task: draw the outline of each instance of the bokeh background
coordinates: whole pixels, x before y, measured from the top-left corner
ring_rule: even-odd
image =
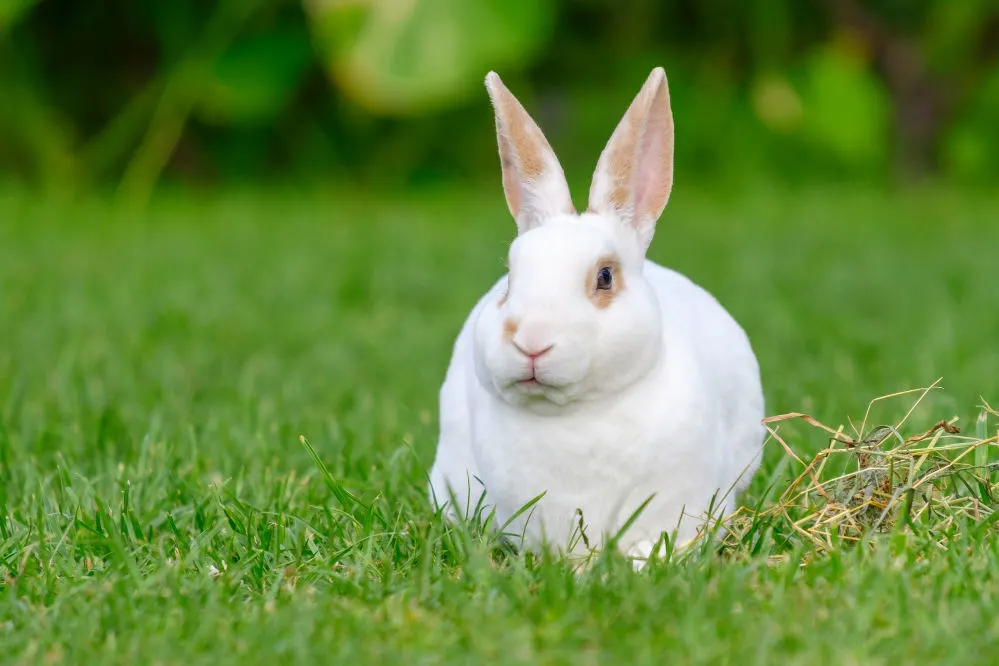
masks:
[[[973,457],[986,479],[963,477],[953,512],[932,516],[940,530],[915,526],[911,490],[886,535],[853,549],[843,531],[827,554],[789,522],[761,519],[735,549],[633,575],[629,563],[608,561],[578,580],[560,561],[502,554],[491,535],[446,525],[427,500],[426,482],[438,438],[438,393],[457,334],[471,307],[500,274],[515,227],[504,204],[492,114],[482,79],[495,69],[539,122],[559,156],[580,208],[600,150],[652,68],[661,64],[669,76],[676,129],[675,188],[648,255],[707,288],[746,329],[760,363],[769,415],[804,412],[857,438],[891,423],[907,438],[947,418],[980,441],[996,432],[999,403],[999,0],[0,0],[0,663],[345,663],[727,663],[863,664],[976,663],[996,651],[997,624],[981,600],[999,596],[996,453],[979,446]],[[798,420],[779,429],[794,455],[771,439],[745,501],[771,507],[829,436]],[[941,379],[943,388],[920,402],[914,393],[870,402]],[[885,488],[869,468],[859,477],[878,503]],[[922,458],[905,472],[925,479],[941,471]],[[983,520],[972,528],[963,513],[981,501]]]
[[[576,188],[587,183],[597,154],[651,67],[663,64],[670,80],[677,130],[677,182],[731,183],[763,178],[792,183],[853,179],[882,186],[930,178],[986,187],[999,173],[999,2],[992,0],[668,0],[161,0],[125,1],[0,0],[0,170],[2,178],[67,193],[103,190],[142,204],[162,186],[205,188],[251,183],[336,183],[351,187],[402,188],[474,181],[500,183],[483,74],[495,68],[542,125]]]

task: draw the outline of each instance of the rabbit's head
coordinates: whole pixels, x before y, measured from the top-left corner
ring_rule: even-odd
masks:
[[[645,254],[672,187],[673,124],[665,72],[656,67],[625,114],[600,157],[591,185],[588,209],[579,215],[574,209],[561,166],[540,129],[495,73],[488,74],[486,83],[494,108],[506,199],[519,231],[509,250],[509,276],[506,291],[482,308],[476,324],[476,370],[481,382],[510,403],[545,407],[621,393],[655,366],[661,350],[661,317],[656,297],[643,276]]]

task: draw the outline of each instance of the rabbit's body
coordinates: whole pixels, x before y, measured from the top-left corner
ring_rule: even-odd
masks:
[[[517,517],[505,531],[524,534],[524,545],[576,549],[601,545],[621,529],[646,500],[651,500],[617,544],[633,556],[646,557],[665,531],[682,543],[695,536],[708,510],[715,518],[731,510],[758,466],[762,436],[763,400],[757,363],[745,332],[712,296],[680,274],[647,260],[645,255],[672,186],[673,124],[664,72],[656,68],[621,121],[597,164],[586,212],[576,214],[560,165],[539,129],[494,73],[486,78],[495,109],[505,195],[520,232],[509,248],[509,272],[474,306],[457,339],[440,397],[440,441],[430,480],[432,500],[464,515],[474,513],[484,492],[484,508],[496,510],[496,525],[504,524],[535,497],[544,494],[537,504]],[[583,535],[570,544],[570,536],[581,527]]]
[[[452,488],[462,516],[474,511],[483,490],[488,489],[482,505],[495,511],[500,525],[541,492],[545,497],[506,528],[508,532],[523,534],[526,547],[537,547],[546,541],[562,546],[569,544],[582,519],[588,539],[614,534],[647,498],[654,497],[619,543],[624,551],[643,558],[662,532],[675,533],[680,544],[694,537],[704,513],[727,514],[756,469],[763,432],[763,399],[757,362],[744,331],[710,294],[679,273],[647,260],[643,271],[658,300],[663,326],[661,357],[647,375],[620,393],[598,401],[577,403],[554,414],[539,413],[508,404],[481,385],[475,373],[474,324],[482,309],[496,302],[507,288],[505,276],[477,303],[459,334],[441,394],[441,432],[437,457],[431,475],[432,492],[442,504]],[[586,547],[577,530],[576,548]]]

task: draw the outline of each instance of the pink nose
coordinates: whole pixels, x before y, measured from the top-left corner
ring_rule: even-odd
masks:
[[[554,347],[554,344],[549,345],[539,350],[534,351],[530,351],[518,345],[516,341],[513,341],[513,345],[524,355],[528,357],[529,359],[534,360],[548,352]]]

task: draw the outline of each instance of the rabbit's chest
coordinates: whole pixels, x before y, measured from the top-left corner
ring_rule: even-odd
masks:
[[[678,430],[683,424],[671,425],[655,415],[637,410],[625,413],[593,413],[569,419],[537,417],[504,418],[503,410],[495,410],[486,415],[474,427],[473,448],[490,503],[496,506],[498,519],[504,521],[542,492],[543,497],[533,509],[531,532],[543,524],[550,535],[554,530],[560,533],[578,523],[580,514],[592,531],[614,530],[653,493],[679,491],[698,483],[695,472],[704,466],[691,461],[698,455],[695,444]]]

